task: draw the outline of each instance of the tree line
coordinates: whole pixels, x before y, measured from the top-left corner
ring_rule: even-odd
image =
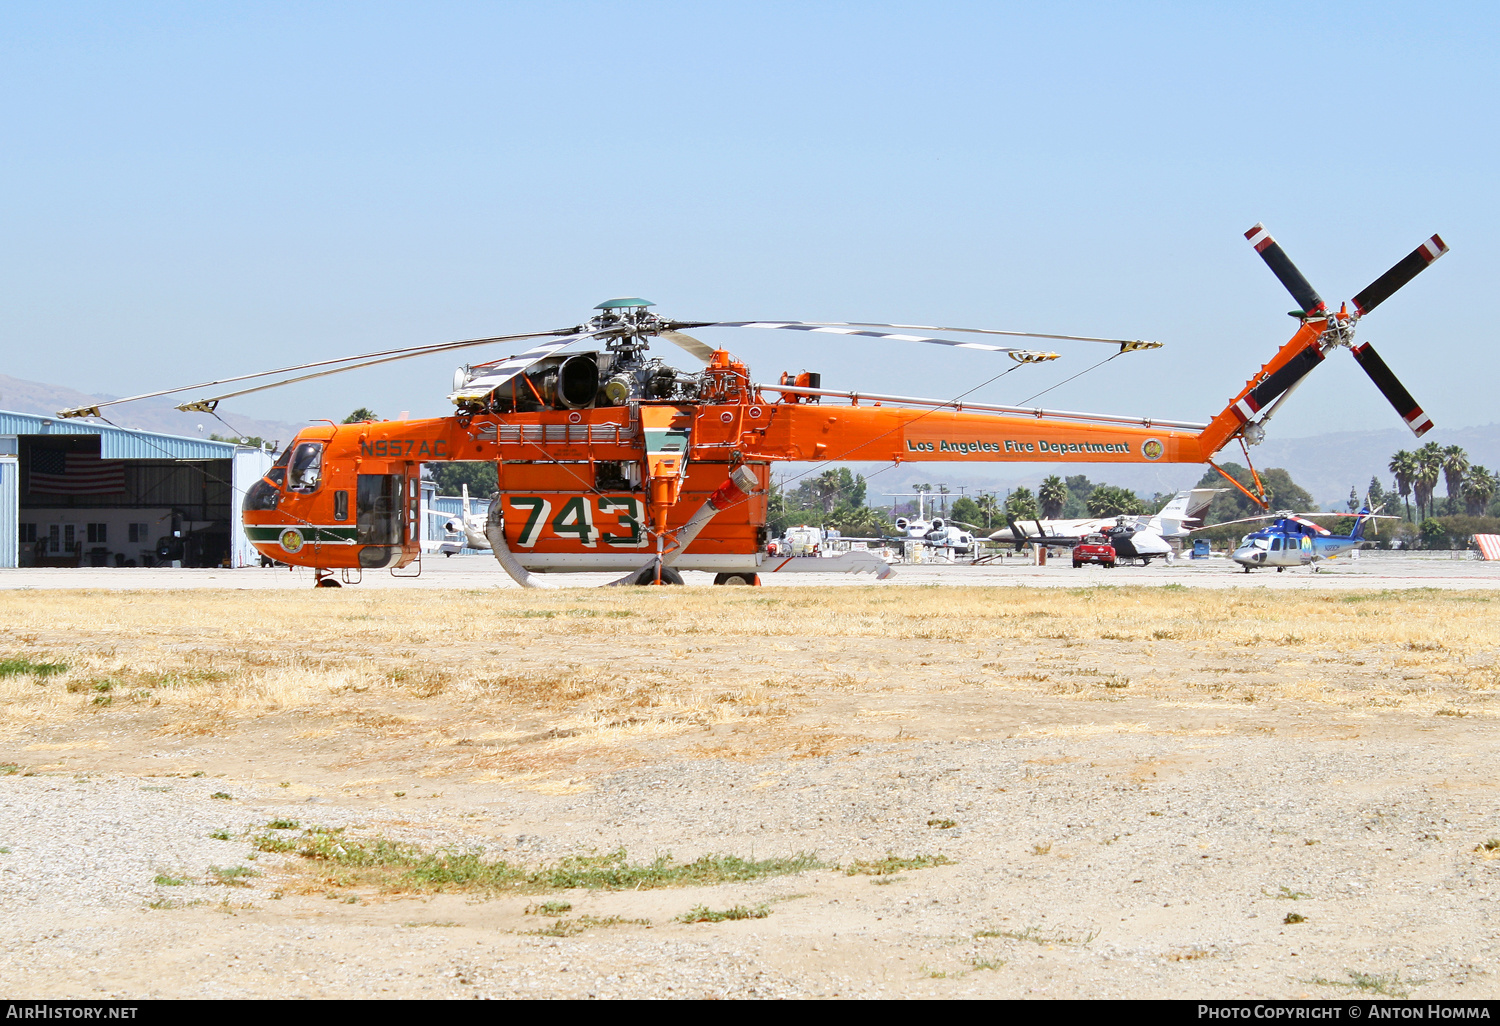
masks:
[[[1486,516],[1500,484],[1500,480],[1485,467],[1471,464],[1465,449],[1456,445],[1441,447],[1435,442],[1429,442],[1414,452],[1399,450],[1391,458],[1387,468],[1394,478],[1396,491],[1402,499],[1404,520],[1417,522],[1440,515],[1435,492],[1440,477],[1446,487],[1446,499],[1441,510],[1442,515]],[[1416,505],[1415,517],[1410,507],[1413,497]]]

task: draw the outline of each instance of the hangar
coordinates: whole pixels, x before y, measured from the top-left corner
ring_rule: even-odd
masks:
[[[0,411],[0,567],[51,566],[153,566],[233,567],[259,565],[259,555],[244,535],[238,512],[245,490],[270,469],[272,453],[231,443],[147,432],[88,422]]]

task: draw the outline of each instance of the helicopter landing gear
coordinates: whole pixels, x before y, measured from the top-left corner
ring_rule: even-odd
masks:
[[[643,568],[628,583],[640,586],[649,586],[657,584],[657,569],[654,564]],[[662,567],[660,573],[660,585],[683,585],[684,581],[680,573],[670,567]]]
[[[334,575],[334,571],[330,569],[315,568],[315,588],[337,588],[342,587],[341,582]]]
[[[720,573],[715,576],[714,585],[745,586],[760,586],[759,574],[749,573],[732,572],[730,573]]]
[[[1278,573],[1281,573],[1286,568],[1279,566],[1276,569]]]

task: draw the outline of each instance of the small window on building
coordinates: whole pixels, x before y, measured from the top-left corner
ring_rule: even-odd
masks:
[[[57,554],[60,550],[60,526],[56,524],[49,525],[48,538],[48,542],[49,552]]]
[[[34,543],[38,540],[37,525],[34,523],[23,523],[19,525],[19,543]]]
[[[107,543],[107,523],[89,523],[87,526],[87,541],[92,544]]]
[[[334,500],[334,519],[337,521],[346,521],[348,518],[348,492],[344,490],[335,491]]]
[[[76,544],[76,525],[68,524],[63,526],[63,535],[64,549],[70,553]]]

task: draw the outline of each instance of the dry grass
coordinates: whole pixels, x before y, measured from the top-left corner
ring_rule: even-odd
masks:
[[[0,676],[0,738],[17,728],[127,722],[155,736],[225,735],[272,717],[295,722],[297,738],[352,737],[350,766],[407,742],[430,774],[460,771],[511,777],[535,774],[557,789],[559,769],[602,759],[629,764],[634,750],[696,732],[686,750],[703,756],[754,759],[773,748],[796,756],[824,756],[876,736],[899,738],[911,695],[1002,694],[1068,703],[1223,703],[1247,708],[1290,702],[1430,717],[1485,717],[1500,689],[1500,601],[1485,593],[1411,591],[1357,594],[1109,588],[1064,590],[869,587],[828,589],[595,589],[431,594],[427,592],[0,592],[0,661],[20,669]],[[856,702],[833,720],[813,715],[821,706]]]

